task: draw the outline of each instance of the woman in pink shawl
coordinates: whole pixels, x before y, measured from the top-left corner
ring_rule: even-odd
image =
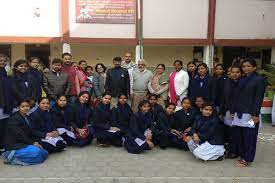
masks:
[[[181,100],[185,97],[186,97],[188,93],[189,79],[188,73],[186,71],[182,70],[183,64],[184,63],[180,60],[176,60],[175,62],[174,60],[174,71],[170,74],[169,93],[170,102],[174,103],[175,104],[179,107],[181,106]]]

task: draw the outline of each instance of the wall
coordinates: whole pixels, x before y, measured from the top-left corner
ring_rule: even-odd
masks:
[[[61,37],[60,27],[61,21],[60,22],[61,17],[60,10],[60,0],[9,0],[7,1],[1,0],[0,22],[1,22],[0,36],[22,36],[29,37],[27,36],[48,37]],[[39,8],[40,17],[35,17],[36,8]]]
[[[25,59],[25,45],[23,44],[12,44],[11,47],[11,63],[14,64],[16,60],[21,59]]]
[[[143,33],[145,38],[207,38],[208,13],[208,0],[147,0],[143,0]]]
[[[215,30],[215,38],[220,39],[266,39],[275,38],[275,12],[275,1],[253,0],[216,0],[216,16],[215,23],[216,21]]]

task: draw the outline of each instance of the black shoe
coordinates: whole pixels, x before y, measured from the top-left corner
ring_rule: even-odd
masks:
[[[228,154],[227,154],[225,158],[228,159],[235,159],[239,156],[231,153],[230,153]]]

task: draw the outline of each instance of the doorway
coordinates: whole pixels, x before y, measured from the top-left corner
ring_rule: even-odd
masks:
[[[234,58],[241,57],[245,57],[246,49],[245,47],[231,47],[225,46],[227,47],[223,47],[223,59],[224,67],[227,68],[232,65],[232,62]]]
[[[44,67],[48,67],[49,69],[50,63],[50,45],[48,44],[27,44],[25,45],[25,49],[26,59],[28,60],[32,57],[37,57],[39,58],[41,63],[43,66]]]

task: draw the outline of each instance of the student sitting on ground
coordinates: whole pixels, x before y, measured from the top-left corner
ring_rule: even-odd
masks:
[[[130,129],[129,133],[125,136],[124,142],[124,146],[129,153],[139,154],[146,150],[154,149],[153,136],[155,129],[155,125],[153,121],[152,116],[149,112],[150,108],[149,102],[145,100],[141,102],[140,101],[139,107],[138,105],[139,111],[133,114],[130,121]]]
[[[166,108],[165,111],[166,112],[159,113],[157,116],[156,126],[159,132],[158,133],[158,146],[159,144],[160,148],[165,149],[168,147],[174,147],[180,149],[188,149],[187,143],[182,140],[182,134],[180,130],[179,132],[178,126],[176,121],[174,112],[175,112],[176,105],[172,103],[169,103]]]
[[[55,125],[54,121],[53,121],[50,113],[49,112],[50,102],[48,98],[44,97],[40,99],[39,99],[38,103],[39,107],[36,111],[31,114],[30,118],[31,118],[30,122],[30,126],[32,130],[32,134],[38,139],[40,144],[42,145],[43,149],[47,150],[49,153],[62,151],[67,146],[65,141],[60,137]]]
[[[72,124],[73,131],[76,137],[76,141],[75,145],[82,147],[91,143],[93,139],[93,134],[91,126],[93,116],[92,114],[92,110],[90,106],[90,96],[89,92],[85,91],[81,91],[79,95],[73,106],[74,118],[74,119],[71,124]]]
[[[120,94],[118,97],[118,103],[116,108],[115,106],[112,110],[112,126],[114,126],[118,127],[123,134],[125,134],[128,132],[129,128],[129,122],[131,117],[133,113],[132,109],[131,108],[128,104],[127,102],[128,98],[126,94]]]
[[[18,106],[19,110],[9,119],[6,131],[5,141],[6,151],[2,156],[4,163],[8,164],[19,165],[30,165],[39,164],[45,161],[48,156],[48,151],[44,150],[40,143],[32,136],[32,132],[30,126],[30,120],[27,114],[29,113],[30,107],[29,100],[23,100],[20,102],[18,102]]]
[[[120,147],[122,146],[122,134],[121,129],[116,126],[112,126],[112,112],[110,109],[111,94],[105,93],[102,96],[102,101],[95,107],[94,111],[94,115],[93,128],[95,136],[97,139],[98,144],[103,147],[108,147],[112,145]]]
[[[197,116],[195,120],[191,130],[189,133],[190,136],[187,136],[185,139],[191,152],[193,153],[196,158],[201,159],[205,161],[212,160],[222,160],[225,152],[223,136],[222,125],[219,120],[217,116],[213,113],[214,109],[214,105],[211,103],[205,102],[202,106],[201,111],[202,109],[202,115]]]

